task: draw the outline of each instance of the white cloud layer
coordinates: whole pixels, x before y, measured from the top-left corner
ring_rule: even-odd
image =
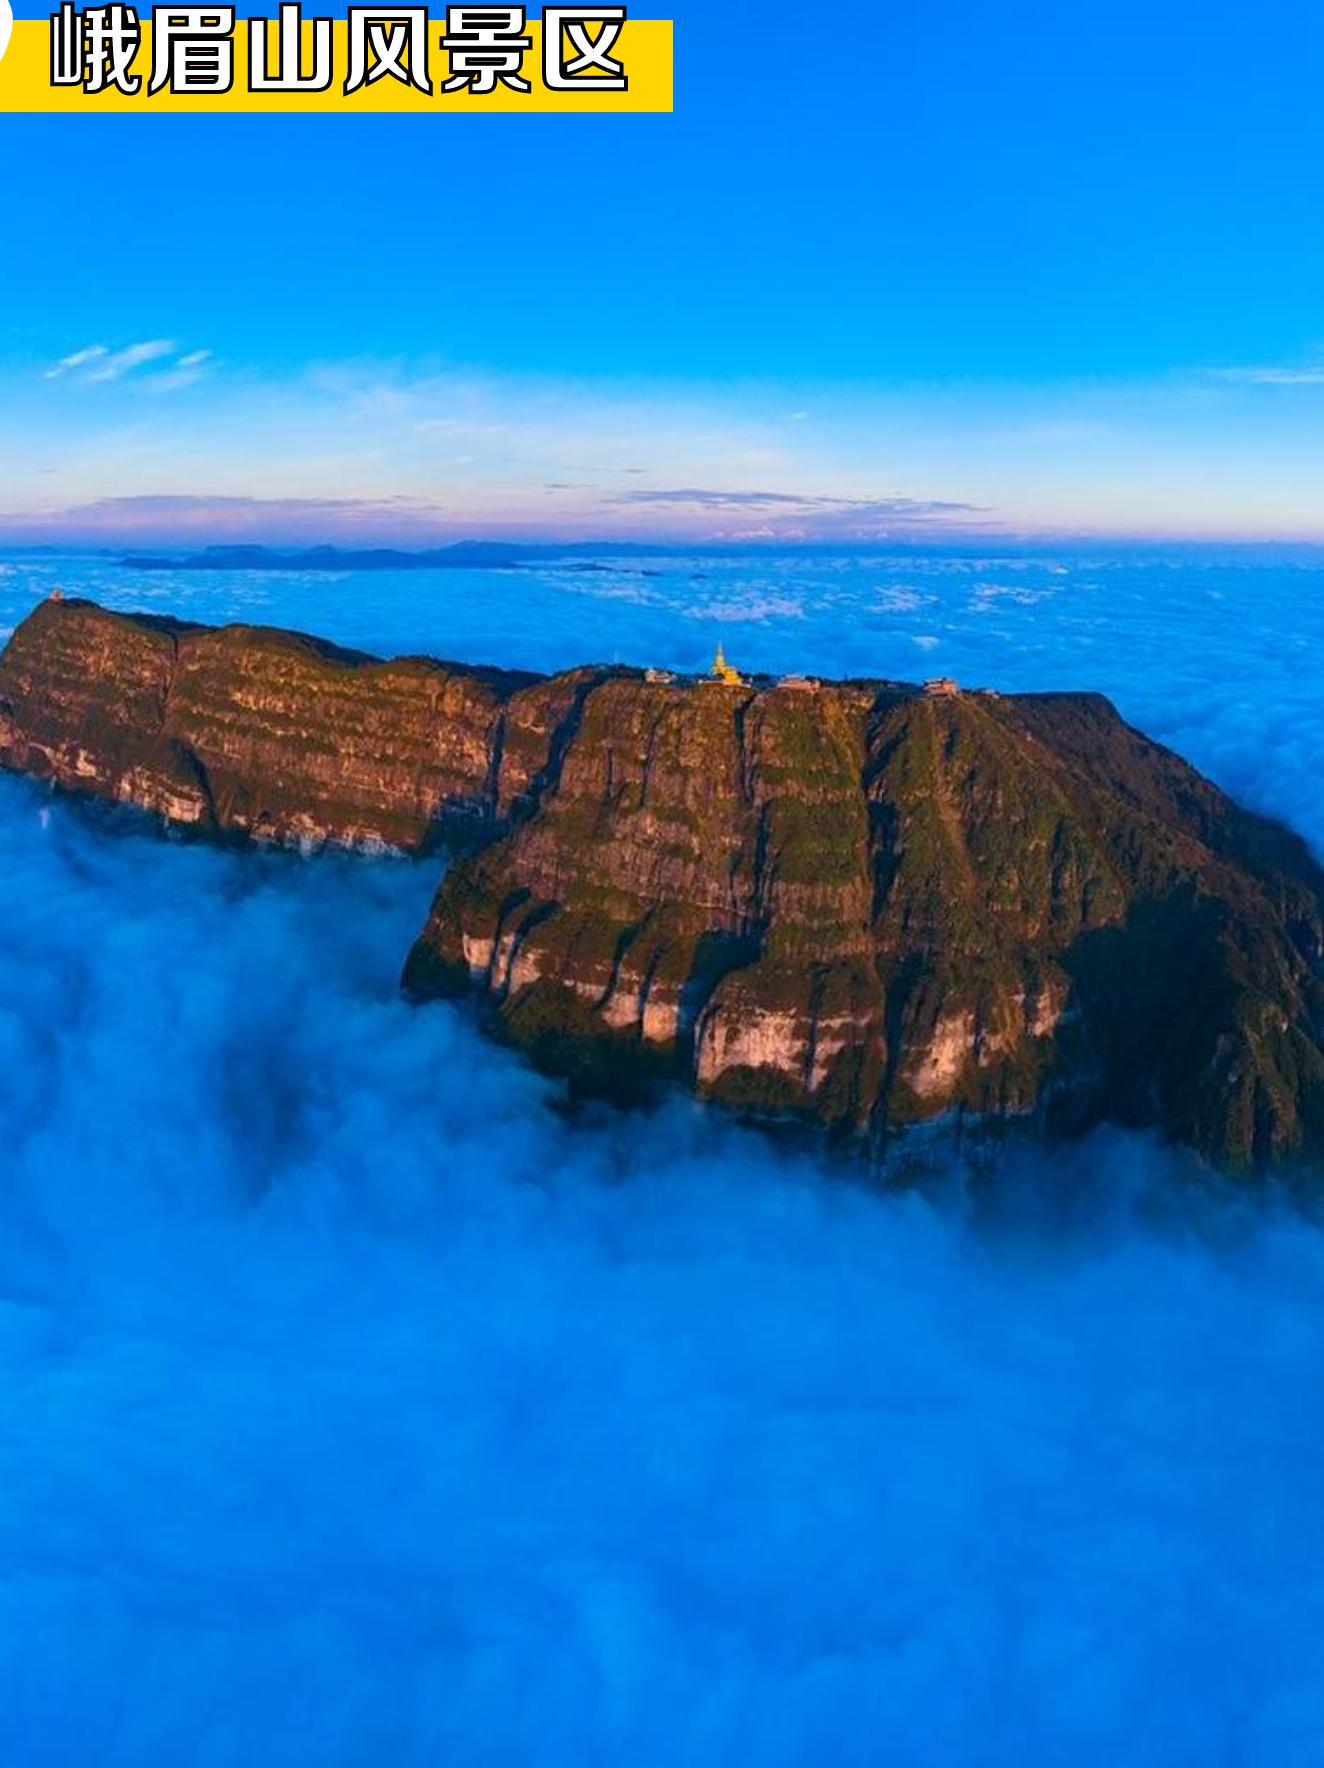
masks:
[[[658,1116],[568,1122],[550,1108],[555,1093],[448,1007],[411,1011],[395,991],[400,959],[433,888],[431,867],[220,853],[82,814],[21,781],[0,781],[0,1492],[0,1688],[7,1759],[35,1768],[88,1759],[143,1768],[369,1768],[456,1763],[799,1765],[1313,1768],[1324,1723],[1323,1426],[1324,1240],[1301,1224],[1224,1215],[1212,1240],[1136,1208],[1168,1174],[1153,1147],[1116,1137],[1015,1169],[999,1227],[841,1183],[682,1103]],[[53,581],[199,617],[282,618],[356,644],[549,664],[610,649],[682,662],[711,648],[707,609],[723,603],[739,661],[884,672],[929,636],[954,674],[1008,686],[1101,685],[1248,795],[1293,814],[1318,842],[1324,684],[1308,666],[1324,611],[1315,574],[1002,560],[684,561],[441,579],[155,578],[136,586],[103,561],[0,565],[0,622],[9,625]]]

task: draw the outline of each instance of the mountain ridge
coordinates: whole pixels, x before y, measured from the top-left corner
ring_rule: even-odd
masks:
[[[877,1154],[901,1131],[936,1119],[1074,1130],[1102,1121],[1153,1126],[1217,1166],[1246,1175],[1316,1157],[1324,1146],[1324,875],[1295,834],[1238,807],[1178,757],[1125,724],[1102,695],[998,695],[895,682],[691,681],[600,665],[546,677],[411,658],[384,661],[273,628],[201,626],[52,599],[27,617],[0,658],[0,763],[81,792],[138,805],[195,830],[259,840],[428,848],[461,842],[404,969],[412,996],[474,996],[503,1037],[586,1091],[628,1098],[672,1082],[740,1111],[819,1124],[841,1142]]]

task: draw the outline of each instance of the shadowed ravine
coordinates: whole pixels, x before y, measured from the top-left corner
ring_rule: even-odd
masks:
[[[415,996],[476,992],[505,1037],[587,1090],[632,1095],[656,1081],[678,1081],[739,1110],[822,1123],[842,1144],[877,1153],[899,1131],[928,1120],[1077,1131],[1103,1120],[1154,1128],[1224,1169],[1250,1175],[1316,1157],[1324,1140],[1323,877],[1295,835],[1239,808],[1177,757],[1134,731],[1096,694],[933,694],[898,682],[730,683],[647,679],[639,670],[587,668],[547,678],[408,658],[386,663],[289,633],[110,614],[87,602],[46,600],[17,629],[0,663],[0,759],[7,766],[210,833],[266,841],[386,845],[423,853],[435,840],[464,838],[404,970]]]

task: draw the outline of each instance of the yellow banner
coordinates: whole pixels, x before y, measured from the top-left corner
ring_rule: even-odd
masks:
[[[364,7],[358,22],[304,18],[273,6],[270,19],[235,20],[228,31],[225,8],[155,8],[161,45],[156,51],[151,8],[141,8],[140,42],[123,32],[124,8],[97,7],[97,35],[90,34],[82,11],[57,10],[52,21],[15,21],[8,51],[0,51],[0,113],[411,113],[659,113],[673,109],[673,21],[634,19],[607,27],[600,20],[614,8],[558,9],[556,43],[544,54],[544,21],[533,19],[495,35],[489,25],[449,34],[446,11],[427,17],[425,31],[411,37],[409,15],[424,8]],[[287,79],[291,71],[303,89],[261,89],[262,83]],[[451,8],[488,17],[516,8]],[[118,13],[121,34],[106,37],[107,18]],[[263,32],[255,71],[249,38]]]

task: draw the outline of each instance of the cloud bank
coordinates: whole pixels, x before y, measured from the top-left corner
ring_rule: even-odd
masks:
[[[572,1764],[1127,1764],[1306,1768],[1324,1725],[1324,1439],[1317,1394],[1324,1349],[1324,1239],[1294,1221],[1149,1222],[1164,1157],[1118,1136],[1010,1171],[998,1225],[842,1182],[682,1103],[649,1118],[564,1119],[554,1093],[449,1008],[408,1009],[395,978],[435,883],[433,867],[228,854],[170,841],[0,778],[0,1491],[0,1687],[8,1759],[38,1768],[87,1758],[139,1768],[541,1762]],[[1319,672],[1288,682],[1277,577],[1000,562],[684,563],[656,576],[535,572],[449,583],[152,580],[156,604],[199,617],[282,617],[353,642],[549,663],[595,642],[710,647],[704,608],[727,602],[751,654],[834,647],[839,667],[935,636],[944,667],[1081,682],[1125,648],[1136,700],[1203,731],[1205,763],[1295,804],[1318,840]],[[0,619],[12,621],[46,577],[144,600],[107,566],[0,565]],[[1288,703],[1267,713],[1264,685],[1277,679]]]
[[[583,1130],[552,1113],[549,1091],[447,1010],[412,1013],[394,995],[395,966],[432,883],[413,868],[247,860],[105,831],[20,784],[0,781],[0,817],[15,863],[0,886],[5,1232],[0,1258],[2,1692],[10,1747],[23,1763],[68,1761],[76,1736],[102,1738],[109,1760],[138,1763],[711,1762],[1308,1762],[1321,1723],[1318,1370],[1324,1349],[1324,1248],[1284,1227],[1222,1252],[1146,1233],[1122,1214],[1070,1245],[985,1245],[925,1206],[845,1189],[688,1109]],[[1152,1153],[1106,1141],[1034,1178],[1111,1195],[1145,1183]]]

